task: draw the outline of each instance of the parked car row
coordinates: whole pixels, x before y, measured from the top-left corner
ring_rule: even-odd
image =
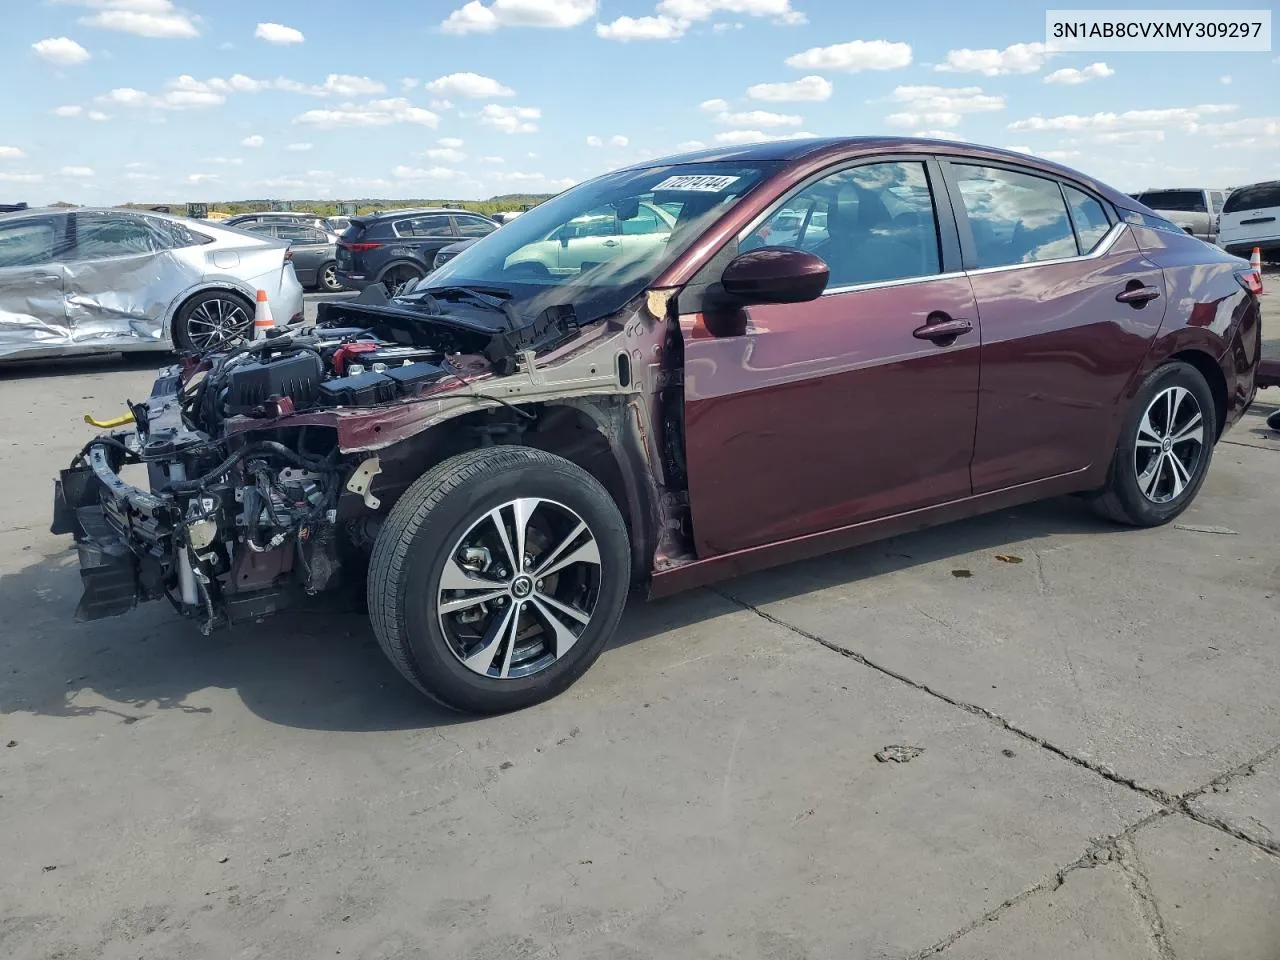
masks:
[[[1280,260],[1280,181],[1267,181],[1226,190],[1193,188],[1147,190],[1132,196],[1192,235],[1209,243],[1217,244],[1233,254],[1246,257],[1258,246],[1265,260]]]

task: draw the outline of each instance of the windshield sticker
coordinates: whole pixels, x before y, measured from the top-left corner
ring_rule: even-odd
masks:
[[[663,190],[678,191],[709,192],[716,193],[721,192],[742,178],[738,176],[687,175],[678,175],[669,177],[651,188],[654,192]]]

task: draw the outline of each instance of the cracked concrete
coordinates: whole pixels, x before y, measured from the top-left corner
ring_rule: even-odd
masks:
[[[1274,906],[1280,896],[1280,716],[1272,690],[1277,660],[1280,445],[1253,415],[1219,447],[1207,487],[1179,530],[1116,531],[1063,500],[908,537],[630,610],[619,639],[581,683],[553,703],[512,716],[472,721],[438,712],[398,681],[359,617],[320,610],[206,639],[154,604],[127,618],[82,626],[69,621],[79,588],[63,544],[44,534],[49,476],[83,440],[76,420],[86,407],[146,389],[151,362],[90,361],[0,378],[0,401],[16,414],[0,425],[0,449],[24,451],[0,460],[0,738],[0,955],[9,958],[255,957],[668,958],[1088,958],[1275,959],[1280,938]],[[925,748],[908,763],[877,763],[875,753],[894,743]]]

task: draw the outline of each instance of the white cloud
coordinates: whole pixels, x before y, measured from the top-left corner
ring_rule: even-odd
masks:
[[[154,175],[135,172],[125,173],[125,179],[134,182],[141,182],[158,181],[160,178]]]
[[[110,115],[98,110],[91,110],[87,113],[87,117],[90,121],[101,122],[107,121],[110,119]]]
[[[75,117],[80,115],[84,112],[84,108],[78,105],[64,105],[58,107],[51,111],[52,114],[59,117]]]
[[[426,91],[441,95],[479,99],[514,95],[514,90],[489,77],[470,72],[462,72],[443,76],[426,84]]]
[[[1042,151],[1036,151],[1038,155],[1047,159],[1058,161],[1062,161],[1081,156],[1080,151],[1074,150],[1044,150]]]
[[[428,110],[414,106],[405,98],[391,98],[360,103],[345,103],[333,108],[309,110],[294,119],[295,124],[329,129],[340,127],[378,127],[399,124],[410,124],[435,127],[439,120],[438,115]]]
[[[401,91],[408,92],[417,88],[421,82],[420,78],[412,77],[405,77],[400,80]]]
[[[305,38],[302,32],[294,28],[273,22],[257,23],[254,36],[270,44],[284,46],[304,43]]]
[[[886,70],[904,68],[912,63],[912,50],[910,44],[880,40],[855,40],[849,42],[823,47],[816,47],[787,58],[786,65],[798,69],[824,69],[857,72],[869,70]]]
[[[462,139],[454,137],[444,137],[438,139],[437,142],[441,147],[452,148],[460,148],[464,145],[464,141]]]
[[[7,160],[23,158],[26,154],[19,148],[12,146],[0,145],[0,159]]]
[[[644,16],[637,18],[622,16],[609,23],[597,22],[596,33],[600,38],[624,42],[650,40],[671,40],[678,39],[684,35],[690,24],[688,20],[677,19],[666,16]]]
[[[747,91],[749,99],[772,102],[816,102],[828,100],[832,96],[833,84],[824,78],[816,75],[811,75],[792,82],[762,83],[750,86]]]
[[[954,131],[934,129],[926,129],[913,132],[911,136],[919,138],[949,140],[964,140],[966,139]]]
[[[552,178],[541,173],[519,172],[509,172],[488,174],[489,179],[499,182],[524,186],[527,189],[541,189],[553,191],[560,191],[574,185],[577,181],[572,178]]]
[[[392,169],[392,175],[399,180],[432,180],[441,181],[458,179],[462,174],[456,170],[439,166],[424,169],[398,165]]]
[[[1063,68],[1052,72],[1044,78],[1044,83],[1074,85],[1082,84],[1091,80],[1105,78],[1114,75],[1115,71],[1103,62],[1096,62],[1081,69],[1071,68]]]
[[[433,99],[428,103],[432,109],[439,110],[448,110],[453,109],[454,105],[449,99]]]
[[[1164,130],[1138,130],[1103,132],[1096,135],[1094,141],[1100,144],[1145,144],[1165,141],[1165,134]]]
[[[424,153],[428,159],[449,163],[461,163],[467,159],[467,154],[455,148],[447,147],[440,147],[436,148],[429,148]]]
[[[39,183],[43,181],[43,177],[41,174],[27,173],[12,173],[0,172],[0,182],[19,183]]]
[[[1031,147],[1023,145],[1018,145],[1016,146],[1008,146],[1004,149],[1014,152],[1017,152],[1029,155],[1033,154]]]
[[[554,28],[570,28],[580,25],[596,14],[598,6],[597,0],[493,0],[487,6],[479,0],[471,0],[463,6],[453,11],[440,25],[442,32],[458,34],[492,32],[500,27],[520,26]]]
[[[609,144],[613,147],[626,147],[630,141],[626,136],[620,135],[615,135],[610,138]]]
[[[188,175],[185,179],[187,183],[197,184],[215,182],[219,180],[219,175],[207,173],[195,173]]]
[[[259,148],[263,146],[265,142],[264,136],[254,134],[256,135],[251,135],[241,140],[241,145],[250,148]]]
[[[772,16],[781,24],[794,25],[806,22],[804,15],[792,9],[789,0],[661,0],[657,6],[657,13],[679,20],[692,21],[704,21],[719,13],[754,16]]]
[[[1109,132],[1135,128],[1164,128],[1170,126],[1181,126],[1189,132],[1195,132],[1198,128],[1198,120],[1203,116],[1235,111],[1236,106],[1228,104],[1205,104],[1192,107],[1168,108],[1148,110],[1130,110],[1122,113],[1101,112],[1090,115],[1077,115],[1071,114],[1045,118],[1038,115],[1008,124],[1009,130]],[[1151,130],[1152,134],[1163,131]]]
[[[715,98],[702,101],[699,106],[702,111],[710,113],[719,113],[727,111],[731,108],[728,101],[720,98]]]
[[[941,111],[917,113],[908,111],[891,114],[885,118],[887,123],[893,126],[906,127],[919,126],[923,124],[932,124],[939,127],[951,127],[956,126],[962,121],[962,116],[958,113]]]
[[[64,66],[68,66],[82,63],[91,59],[91,55],[85,48],[75,41],[66,37],[54,37],[38,41],[30,46],[36,55],[49,62]]]
[[[599,136],[593,135],[588,135],[586,138],[586,144],[590,147],[595,148],[599,148],[603,146],[603,141]]]
[[[1219,78],[1219,82],[1224,85],[1231,85],[1233,82],[1233,77],[1230,75],[1225,75]]]
[[[761,110],[755,110],[733,113],[723,112],[714,117],[717,123],[738,127],[747,126],[771,127],[778,126],[799,126],[803,121],[802,117],[795,115],[787,115]]]
[[[244,164],[244,160],[241,158],[212,157],[205,158],[200,162],[222,165],[240,166]]]
[[[487,155],[476,158],[478,162],[488,164],[497,165],[505,163],[505,160],[499,156]]]
[[[935,65],[935,70],[946,72],[977,72],[989,76],[1032,73],[1039,70],[1051,53],[1047,45],[1039,42],[1014,44],[1002,50],[992,49],[960,49],[949,51],[943,63]]]
[[[101,12],[80,19],[80,24],[151,38],[192,38],[200,35],[193,16],[175,7],[171,0],[72,0],[80,5],[97,9]]]
[[[816,135],[806,131],[799,131],[782,135],[773,135],[757,130],[732,130],[716,134],[714,138],[717,143],[728,145],[735,145],[778,140],[808,138]]]
[[[297,142],[295,143],[291,143],[286,146],[286,150],[290,152],[306,152],[312,150],[312,144],[307,142]]]
[[[685,152],[705,149],[707,145],[705,142],[698,140],[688,140],[675,145],[675,150],[681,152]]]
[[[136,169],[144,169],[150,166],[149,163],[136,161],[125,164],[125,168],[133,170]]]
[[[538,127],[535,121],[541,118],[541,109],[533,107],[507,106],[488,104],[481,111],[480,122],[508,134],[537,132]]]
[[[743,29],[745,25],[740,22],[719,22],[713,25],[713,32],[716,34],[722,34],[734,30],[739,30]]]
[[[386,88],[384,83],[366,76],[360,76],[337,74],[329,74],[322,84],[306,84],[288,78],[280,77],[273,81],[253,81],[246,77],[240,78],[255,86],[242,88],[246,91],[272,88],[289,92],[321,97],[332,96],[350,97],[371,95],[384,92]],[[210,84],[221,82],[214,79]]]
[[[61,175],[70,178],[90,178],[96,174],[92,168],[85,166],[63,166],[60,171]]]

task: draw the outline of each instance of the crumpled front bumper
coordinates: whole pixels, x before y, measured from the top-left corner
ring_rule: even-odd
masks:
[[[118,474],[106,445],[93,445],[86,454],[87,464],[63,470],[55,482],[53,516],[50,532],[56,535],[73,534],[78,552],[83,594],[76,611],[76,620],[87,621],[127,613],[140,602],[166,597],[165,584],[171,580],[175,560],[173,533],[176,508],[167,498],[144,491],[125,482]]]

